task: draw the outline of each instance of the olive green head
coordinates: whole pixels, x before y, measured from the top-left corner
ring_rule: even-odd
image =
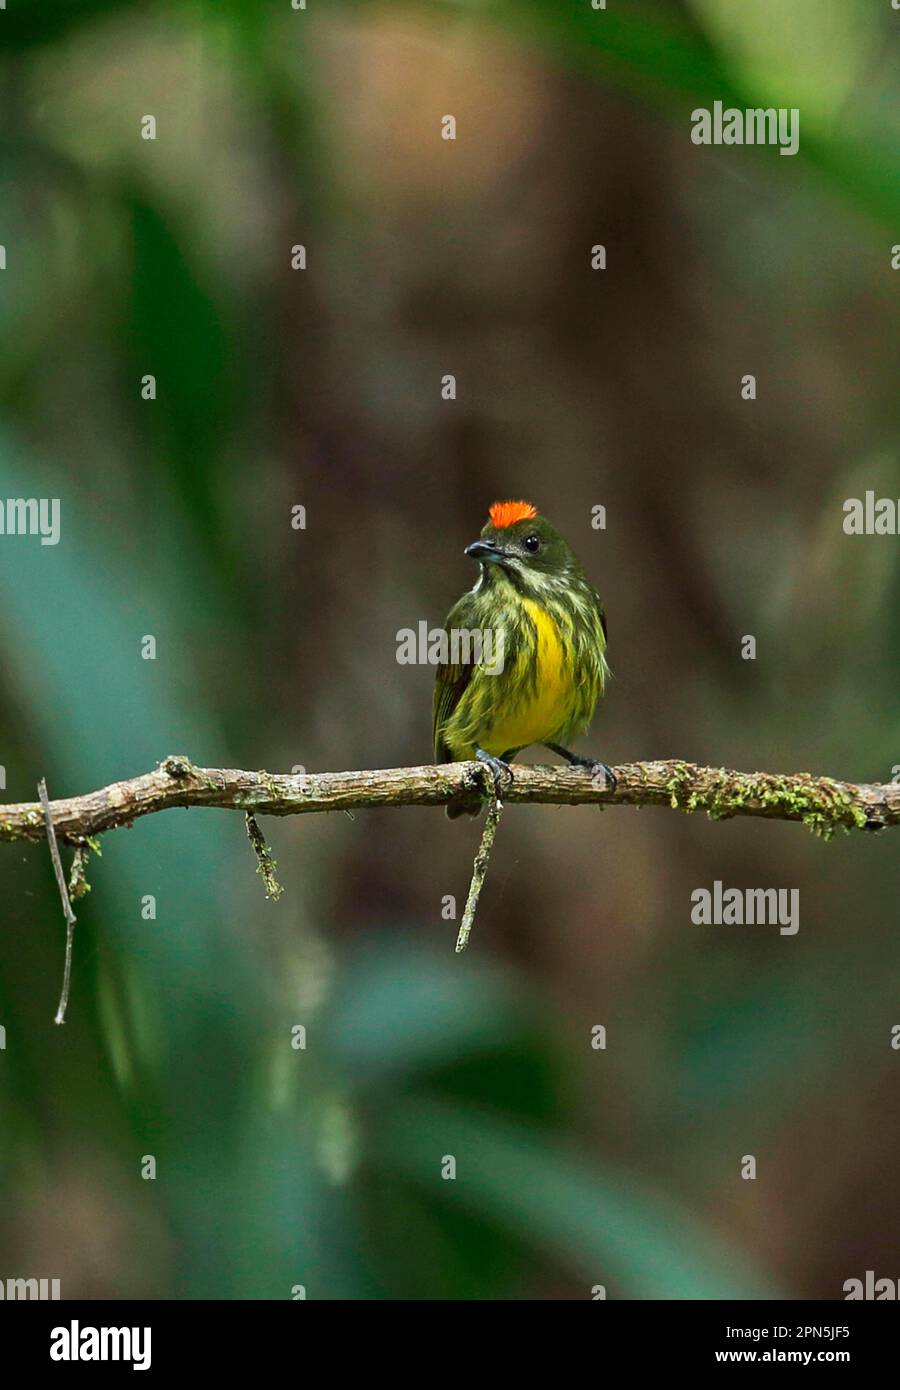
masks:
[[[481,563],[483,577],[490,583],[497,572],[501,573],[519,587],[536,588],[547,582],[582,579],[583,571],[571,548],[558,531],[529,504],[522,502],[494,503],[490,510],[489,521],[482,530],[480,538],[467,547],[465,554]]]

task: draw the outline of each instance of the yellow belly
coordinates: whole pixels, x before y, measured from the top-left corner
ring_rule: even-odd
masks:
[[[527,664],[536,659],[537,671],[533,698],[504,711],[498,711],[498,717],[484,737],[481,746],[494,756],[500,756],[505,752],[539,743],[552,737],[566,722],[571,711],[572,695],[572,668],[565,661],[563,648],[555,622],[537,602],[524,598],[522,602],[535,626],[537,637],[537,654],[521,653],[517,661]]]

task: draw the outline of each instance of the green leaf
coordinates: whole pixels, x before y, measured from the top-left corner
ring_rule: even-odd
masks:
[[[466,1111],[418,1095],[391,1108],[373,1139],[376,1161],[388,1162],[421,1186],[550,1251],[585,1275],[585,1298],[597,1283],[624,1297],[682,1299],[780,1298],[784,1296],[749,1260],[702,1225],[699,1219],[651,1191],[634,1175],[573,1157],[539,1132],[482,1112]],[[456,1157],[457,1178],[445,1181],[439,1174],[442,1155]]]

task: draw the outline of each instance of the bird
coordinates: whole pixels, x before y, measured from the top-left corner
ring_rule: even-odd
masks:
[[[467,546],[464,553],[480,565],[475,586],[455,603],[446,619],[447,659],[437,663],[433,700],[433,745],[435,763],[478,760],[489,770],[496,798],[513,778],[510,761],[527,746],[543,745],[573,766],[584,766],[609,789],[616,781],[607,763],[571,752],[567,745],[588,727],[610,674],[607,658],[607,626],[603,604],[568,543],[533,504],[520,500],[493,503],[479,539]],[[470,797],[452,798],[445,810],[451,819],[466,813],[477,815],[482,807]],[[482,641],[453,642],[454,634],[479,635]]]

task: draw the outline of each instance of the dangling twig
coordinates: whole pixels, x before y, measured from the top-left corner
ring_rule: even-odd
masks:
[[[60,1000],[55,1019],[56,1024],[60,1025],[64,1023],[69,996],[70,986],[74,928],[76,924],[76,918],[72,909],[60,855],[47,792],[46,780],[42,778],[38,785],[38,793],[43,810],[50,853],[61,899],[66,923],[66,938],[64,972]]]
[[[86,872],[92,846],[87,843],[76,845],[70,872],[68,884],[68,890],[70,901],[74,901],[90,892],[91,886],[87,879]],[[99,854],[99,846],[96,852]]]
[[[246,814],[246,825],[248,836],[257,858],[257,871],[263,879],[266,897],[276,901],[283,894],[283,889],[276,877],[277,864],[267,844],[257,821],[251,813]]]
[[[490,856],[502,813],[503,807],[498,797],[489,804],[486,821],[480,844],[474,861],[472,877],[462,920],[459,930],[455,949],[457,954],[462,953],[467,947],[478,903],[490,860]]]

